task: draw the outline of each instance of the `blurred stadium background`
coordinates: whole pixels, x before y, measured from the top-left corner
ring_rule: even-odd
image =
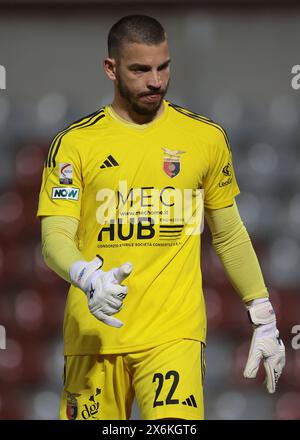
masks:
[[[102,72],[102,60],[106,53],[106,39],[109,28],[119,18],[130,13],[146,13],[159,19],[168,32],[172,58],[172,80],[168,96],[169,100],[211,118],[225,127],[231,141],[236,172],[241,192],[237,202],[258,254],[277,314],[280,328],[287,350],[287,365],[275,396],[267,395],[262,386],[263,370],[255,381],[246,381],[242,375],[251,337],[251,330],[243,305],[227,280],[210,244],[210,236],[206,228],[203,237],[202,265],[208,317],[207,371],[205,383],[206,419],[300,419],[300,352],[291,348],[291,328],[300,322],[300,185],[299,143],[300,139],[300,92],[291,88],[292,66],[299,63],[300,9],[290,1],[159,1],[146,2],[108,1],[0,1],[0,64],[6,67],[7,89],[0,91],[0,324],[6,327],[8,348],[0,351],[0,419],[57,419],[63,367],[62,324],[67,285],[45,266],[41,257],[39,224],[35,217],[43,162],[52,136],[71,122],[98,109],[112,98],[111,85]],[[140,418],[136,405],[132,414],[133,419]]]

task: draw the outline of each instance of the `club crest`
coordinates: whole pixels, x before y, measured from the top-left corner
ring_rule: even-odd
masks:
[[[172,178],[179,174],[181,167],[181,159],[180,154],[186,153],[184,152],[186,151],[178,150],[173,150],[163,147],[162,148],[164,152],[163,161],[163,169],[168,176]]]

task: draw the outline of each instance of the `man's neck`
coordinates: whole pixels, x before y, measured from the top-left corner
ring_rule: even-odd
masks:
[[[164,103],[162,102],[158,110],[155,114],[151,115],[142,115],[137,113],[123,103],[119,101],[119,100],[115,98],[112,103],[111,105],[113,110],[123,119],[130,122],[141,125],[142,124],[146,124],[152,122],[163,114],[164,110]]]

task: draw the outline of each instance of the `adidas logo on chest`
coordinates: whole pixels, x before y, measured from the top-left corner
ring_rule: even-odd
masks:
[[[119,166],[119,164],[115,158],[111,155],[109,155],[103,162],[100,166],[101,169],[115,167]]]

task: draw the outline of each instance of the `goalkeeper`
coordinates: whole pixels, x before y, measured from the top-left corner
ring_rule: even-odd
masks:
[[[129,419],[135,395],[143,419],[175,418],[196,420],[204,418],[203,385],[205,369],[206,320],[200,263],[200,226],[191,233],[189,218],[184,216],[178,220],[177,204],[184,208],[187,194],[191,194],[194,202],[199,190],[203,190],[203,210],[212,235],[213,245],[234,288],[244,304],[253,327],[253,334],[244,374],[248,378],[254,378],[262,361],[265,367],[267,392],[274,393],[285,362],[285,350],[276,325],[276,318],[251,241],[239,214],[235,199],[239,192],[232,161],[232,153],[224,128],[210,120],[165,100],[170,76],[170,58],[166,34],[160,23],[148,16],[134,15],[121,18],[111,29],[108,38],[108,56],[104,61],[104,71],[114,85],[113,103],[74,123],[54,138],[45,162],[37,216],[41,218],[43,255],[48,266],[70,284],[64,315],[64,339],[65,371],[60,413],[61,419]],[[130,220],[126,223],[123,216],[124,211]],[[163,218],[166,212],[170,221]]]

